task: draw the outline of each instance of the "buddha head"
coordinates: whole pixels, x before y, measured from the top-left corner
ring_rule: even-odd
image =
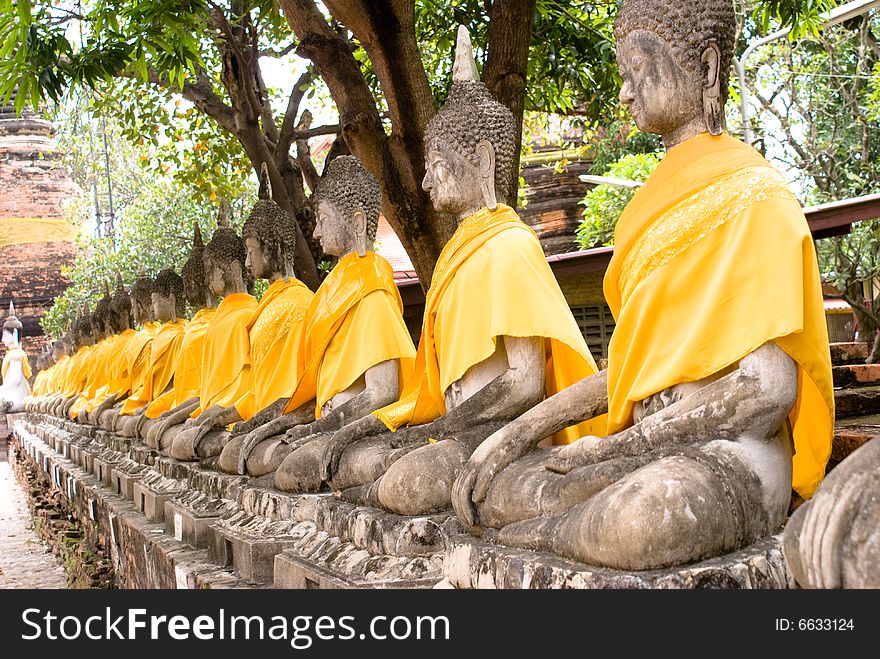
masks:
[[[120,333],[131,328],[133,323],[132,316],[132,306],[131,299],[124,287],[121,275],[117,273],[117,283],[116,288],[111,298],[108,320],[109,325],[114,333]]]
[[[92,314],[90,311],[87,303],[85,303],[81,314],[74,327],[74,334],[76,343],[81,347],[93,345],[97,339],[98,331]]]
[[[327,164],[314,192],[314,200],[316,208],[316,223],[314,234],[326,254],[340,257],[353,251],[365,257],[367,250],[373,250],[381,203],[381,189],[376,179],[364,167],[359,159],[350,155],[339,155]]]
[[[296,244],[296,220],[271,198],[271,186],[265,162],[262,167],[258,199],[243,226],[242,236],[246,250],[246,266],[254,278],[272,280],[282,277],[286,278],[294,275],[294,255]]]
[[[499,200],[507,199],[516,146],[514,119],[509,109],[493,99],[486,86],[479,80],[468,30],[463,26],[459,26],[452,85],[446,102],[429,123],[425,133],[426,173],[422,183],[423,189],[429,193],[433,207],[440,213],[452,215],[461,220],[484,206],[494,211]]]
[[[10,350],[20,346],[22,324],[16,316],[13,302],[10,300],[9,314],[2,327],[2,341],[6,348]]]
[[[114,333],[109,321],[110,305],[112,298],[108,285],[105,280],[104,287],[104,295],[100,298],[96,304],[93,316],[99,339],[107,337]]]
[[[194,234],[192,247],[187,260],[181,269],[181,276],[183,280],[185,299],[193,309],[197,310],[214,305],[214,298],[207,286],[203,256],[204,248],[200,227],[196,222],[194,226]]]
[[[135,326],[143,325],[154,320],[152,306],[152,293],[155,287],[154,280],[141,271],[135,281],[130,291],[130,296],[132,304],[132,314]]]
[[[619,99],[628,106],[639,130],[662,135],[667,148],[701,132],[719,135],[725,129],[724,106],[727,98],[729,73],[735,45],[736,23],[733,0],[624,0],[616,18],[617,60],[623,82]]]
[[[151,295],[152,305],[152,314],[155,319],[162,322],[174,321],[183,316],[185,296],[183,279],[171,268],[167,268],[160,271],[154,281],[154,289]]]
[[[205,280],[210,291],[213,295],[223,297],[231,293],[251,291],[253,283],[253,279],[246,267],[247,255],[244,242],[231,227],[222,226],[217,228],[210,241],[203,250],[203,259],[205,274]]]

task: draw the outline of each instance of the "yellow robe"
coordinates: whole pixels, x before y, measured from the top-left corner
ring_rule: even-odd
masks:
[[[96,394],[89,402],[86,407],[87,411],[91,412],[104,401],[112,396],[119,398],[129,394],[131,387],[131,364],[129,360],[131,353],[136,358],[140,352],[134,348],[130,349],[133,344],[141,342],[144,338],[142,334],[132,329],[127,329],[116,336],[114,344],[105,361],[104,378],[107,382],[98,389]]]
[[[186,325],[186,321],[182,318],[175,321],[163,323],[158,329],[150,345],[150,353],[149,362],[143,380],[143,385],[128,398],[119,412],[123,415],[131,415],[137,410],[146,406],[152,402],[155,396],[163,392],[172,379]]]
[[[829,347],[816,254],[807,223],[799,204],[779,172],[752,148],[726,134],[716,137],[703,133],[670,150],[644,187],[635,195],[618,222],[615,234],[615,251],[604,280],[605,295],[617,323],[609,348],[609,434],[631,425],[633,403],[678,383],[699,380],[728,368],[766,342],[775,341],[798,365],[798,399],[789,416],[794,436],[793,489],[809,498],[823,477],[833,434],[834,404]]]
[[[138,333],[139,339],[133,339],[128,348],[128,359],[130,364],[131,382],[128,397],[136,395],[141,391],[145,383],[149,368],[152,344],[161,326],[159,322],[152,321],[145,324]]]
[[[75,418],[81,410],[93,411],[94,407],[94,401],[100,392],[106,385],[109,379],[109,366],[112,354],[119,340],[119,335],[114,335],[101,340],[95,347],[90,358],[92,365],[90,369],[85,388],[70,410],[70,418]]]
[[[373,413],[390,429],[429,422],[446,413],[444,391],[470,368],[492,356],[498,336],[545,338],[546,394],[550,396],[597,371],[595,363],[551,270],[535,233],[507,206],[500,204],[494,212],[484,208],[463,221],[441,253],[436,265],[426,300],[422,332],[417,352],[414,372],[405,385],[400,401]],[[565,429],[553,437],[554,443],[569,443],[594,431],[589,421]]]
[[[84,390],[92,364],[90,356],[95,346],[82,346],[72,358],[67,377],[66,388],[64,392],[64,397],[67,398],[78,395]]]
[[[58,360],[53,364],[51,380],[47,384],[47,395],[57,395],[62,392],[66,381],[66,373],[69,367],[70,361],[70,356],[65,354],[60,356]]]
[[[251,387],[251,370],[247,324],[257,307],[257,299],[246,293],[232,293],[223,298],[207,329],[203,350],[199,392],[200,406],[190,415],[194,418],[214,405],[226,408],[235,404]]]
[[[296,374],[296,389],[285,409],[286,414],[312,400],[316,400],[315,418],[320,418],[322,406],[336,394],[347,389],[370,368],[382,362],[394,359],[399,360],[399,381],[402,385],[411,373],[415,355],[413,343],[402,317],[403,305],[390,264],[382,257],[369,250],[363,258],[353,252],[342,257],[318,289],[307,310],[302,334],[289,340],[282,364]]]
[[[2,375],[2,380],[5,381],[7,372],[13,358],[13,357],[17,356],[21,358],[23,372],[25,379],[29,379],[33,373],[26,353],[21,347],[8,350],[4,356],[0,370],[0,375]]]
[[[290,398],[296,384],[296,372],[283,356],[285,346],[290,337],[298,337],[308,306],[315,294],[297,279],[291,278],[286,282],[281,278],[272,283],[263,295],[259,305],[247,324],[249,336],[251,371],[251,386],[248,392],[234,404],[242,419],[248,420],[261,410],[281,399]]]
[[[155,398],[145,412],[147,418],[154,419],[189,399],[199,395],[200,375],[204,345],[207,328],[216,311],[215,307],[200,309],[187,324],[181,341],[177,361],[174,367],[173,384],[172,388]]]

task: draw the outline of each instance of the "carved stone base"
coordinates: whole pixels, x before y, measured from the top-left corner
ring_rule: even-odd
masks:
[[[793,586],[782,552],[781,534],[766,538],[741,551],[686,566],[661,570],[627,572],[589,566],[548,553],[514,549],[495,545],[464,535],[452,540],[445,556],[444,567],[444,584],[455,588],[548,589],[691,589],[713,588],[734,589],[784,589]]]

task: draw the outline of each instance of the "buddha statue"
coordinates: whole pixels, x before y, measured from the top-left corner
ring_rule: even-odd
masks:
[[[425,136],[426,172],[422,185],[436,210],[453,218],[457,227],[438,259],[427,295],[422,329],[413,372],[405,383],[399,400],[335,431],[322,454],[322,477],[344,500],[375,506],[400,515],[419,515],[448,510],[453,482],[475,448],[489,435],[549,395],[595,372],[595,364],[544,255],[536,234],[507,206],[497,200],[506,198],[515,148],[513,119],[508,109],[494,100],[478,78],[467,29],[460,27],[449,98],[428,125]],[[555,441],[565,441],[566,432],[560,432]]]
[[[63,395],[63,401],[59,403],[55,410],[55,415],[71,419],[70,411],[77,400],[85,390],[94,365],[92,360],[95,344],[98,338],[98,326],[86,302],[74,327],[72,343],[75,351],[71,359],[71,363],[67,378],[67,387]]]
[[[235,429],[236,436],[225,447],[219,461],[220,468],[229,473],[246,473],[257,478],[278,470],[272,479],[274,486],[288,491],[316,491],[321,488],[320,457],[332,432],[398,399],[404,377],[410,372],[415,350],[401,314],[403,307],[390,264],[372,250],[380,211],[381,191],[378,183],[355,156],[339,155],[327,164],[312,197],[317,209],[314,236],[320,242],[324,253],[337,258],[336,265],[320,286],[305,310],[301,331],[289,334],[278,361],[293,377],[293,387],[280,408],[270,408]]]
[[[199,381],[205,337],[208,326],[216,311],[216,298],[207,285],[203,258],[204,246],[199,225],[195,223],[192,249],[181,271],[185,299],[194,312],[186,327],[175,366],[172,387],[154,399],[142,415],[136,430],[139,436],[151,447],[158,448],[158,438],[166,428],[185,422],[198,406]]]
[[[203,422],[213,429],[215,420],[220,420],[227,410],[251,390],[251,365],[248,332],[248,322],[257,307],[257,301],[250,292],[254,283],[246,268],[247,255],[243,239],[230,227],[219,226],[202,253],[206,281],[212,294],[222,299],[206,328],[199,379],[199,394],[196,402],[186,401],[169,411],[169,415],[157,427],[153,441],[163,455],[181,456],[177,459],[192,459],[211,456],[197,454],[201,446],[207,446],[204,441],[193,441]],[[223,448],[219,445],[210,445],[215,456]],[[184,414],[188,417],[185,421],[170,425]]]
[[[29,380],[32,374],[32,370],[28,360],[27,353],[21,348],[21,336],[22,324],[15,314],[14,304],[10,300],[9,314],[2,326],[2,341],[6,349],[0,372],[2,376],[2,385],[0,385],[0,413],[20,412],[24,410],[24,400],[30,393],[30,385]]]
[[[798,586],[805,589],[880,589],[880,500],[877,495],[880,478],[880,443],[875,438],[859,447],[834,467],[819,486],[811,499],[797,507],[787,522],[783,534],[783,553],[790,572]]]
[[[614,254],[604,279],[604,293],[617,323],[609,346],[608,369],[546,399],[487,439],[473,454],[454,485],[453,507],[471,529],[505,545],[547,551],[590,564],[623,570],[648,570],[686,564],[741,549],[782,529],[793,489],[809,498],[822,478],[830,451],[833,425],[833,397],[828,340],[815,250],[803,212],[780,173],[754,149],[726,133],[723,113],[736,30],[733,0],[624,0],[616,20],[617,58],[623,83],[619,94],[640,129],[661,134],[667,153],[644,187],[637,192],[616,224]],[[606,428],[562,447],[539,447],[540,440],[567,423],[593,417],[604,419]]]
[[[252,278],[268,280],[269,285],[252,316],[246,322],[250,361],[248,387],[238,399],[229,399],[227,406],[217,405],[200,417],[197,429],[180,435],[172,446],[171,455],[177,459],[186,460],[217,455],[232,436],[226,428],[231,424],[246,430],[278,415],[292,394],[295,383],[295,373],[289,368],[283,356],[284,347],[289,337],[299,335],[306,310],[313,297],[312,291],[295,277],[294,260],[296,241],[296,220],[273,201],[267,167],[263,165],[258,199],[243,226],[242,233],[246,255],[245,264]]]
[[[115,343],[115,335],[109,323],[110,303],[112,298],[106,280],[104,286],[104,296],[96,302],[93,318],[96,331],[96,341],[91,360],[92,366],[87,375],[85,388],[71,408],[70,415],[80,423],[89,424],[89,412],[94,406],[94,400],[108,379],[108,369],[109,359]]]
[[[106,427],[110,426],[116,413],[113,407],[127,396],[131,388],[131,365],[132,353],[137,358],[136,350],[129,350],[130,344],[141,339],[133,328],[132,307],[131,297],[124,287],[121,274],[117,273],[117,285],[111,296],[105,322],[106,330],[110,335],[107,341],[108,351],[103,363],[103,379],[95,394],[86,404],[87,420],[91,425]]]
[[[112,407],[100,415],[99,424],[104,430],[115,432],[120,418],[120,414],[128,398],[140,391],[143,386],[149,365],[152,343],[160,327],[153,314],[152,294],[155,289],[154,280],[145,273],[140,271],[129,293],[131,311],[132,327],[141,327],[126,336],[124,347],[120,346],[120,353],[124,356],[125,366],[114,369],[116,373],[121,373],[125,376]]]
[[[187,323],[183,317],[185,300],[183,279],[171,267],[160,271],[156,277],[151,295],[152,309],[152,316],[160,325],[151,343],[150,354],[142,386],[125,400],[119,415],[130,417],[117,423],[117,433],[123,436],[133,438],[137,437],[137,429],[149,404],[153,402],[154,398],[164,393],[171,383]]]

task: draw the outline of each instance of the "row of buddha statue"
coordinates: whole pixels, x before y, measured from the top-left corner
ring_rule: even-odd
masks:
[[[503,545],[546,551],[594,565],[635,571],[680,565],[735,551],[780,530],[786,519],[793,489],[808,499],[822,480],[831,445],[834,406],[827,334],[815,250],[801,207],[781,176],[757,151],[726,133],[723,114],[736,29],[732,0],[624,0],[616,21],[617,56],[623,83],[620,95],[640,129],[661,134],[668,153],[619,219],[603,290],[616,320],[606,370],[599,371],[533,231],[506,204],[516,148],[513,116],[480,82],[468,33],[460,27],[451,90],[426,131],[424,188],[437,212],[453,217],[457,228],[433,268],[417,349],[403,323],[401,298],[387,260],[372,250],[382,198],[379,184],[355,156],[340,156],[329,162],[313,195],[317,215],[315,237],[337,264],[314,293],[294,277],[295,222],[264,189],[239,234],[220,226],[205,246],[197,232],[183,271],[166,270],[105,295],[53,348],[54,363],[38,373],[27,409],[76,419],[146,443],[164,455],[255,479],[255,483],[291,493],[333,491],[340,499],[406,516],[453,510],[472,533]],[[259,301],[249,293],[254,278],[270,285]],[[196,311],[189,321],[182,318],[186,303]]]

